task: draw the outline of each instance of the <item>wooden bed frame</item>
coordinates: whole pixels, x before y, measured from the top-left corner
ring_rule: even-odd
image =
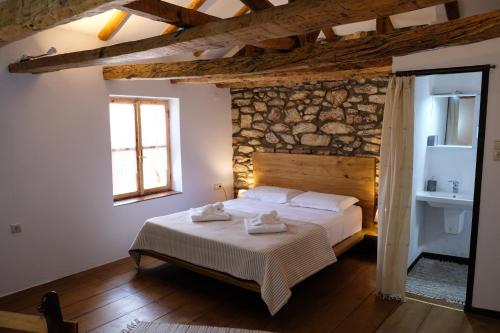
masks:
[[[356,233],[333,247],[335,254],[339,256],[360,242],[365,238],[365,231],[373,227],[375,210],[375,158],[369,157],[349,157],[271,153],[253,153],[253,173],[255,186],[265,185],[285,187],[308,191],[354,196],[360,200],[358,204],[363,210],[363,230]],[[152,257],[209,277],[255,292],[260,293],[260,287],[256,282],[237,278],[229,274],[195,265],[188,262],[153,251],[145,250],[134,250],[135,253]]]

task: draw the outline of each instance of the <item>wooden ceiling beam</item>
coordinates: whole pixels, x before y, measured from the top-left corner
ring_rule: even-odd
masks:
[[[241,0],[242,4],[243,3],[254,12],[271,8],[275,7],[274,6],[269,0]],[[287,44],[288,42],[290,46],[290,48],[294,48],[297,44],[297,40],[293,38],[286,37]],[[240,51],[245,52],[252,48],[247,45],[243,46],[245,47],[240,48]],[[285,38],[280,39],[284,41]],[[236,55],[240,53],[241,52],[237,52]]]
[[[201,49],[213,49],[248,44],[259,45],[255,42],[271,38],[279,38],[312,32],[326,26],[338,25],[374,19],[381,16],[388,16],[448,2],[451,0],[385,0],[371,1],[368,7],[365,0],[334,1],[328,0],[299,0],[293,3],[259,11],[235,18],[225,19],[186,29],[174,34],[162,35],[140,40],[122,43],[95,49],[57,55],[9,65],[9,71],[17,73],[39,73],[65,69],[99,65],[105,65],[163,57],[184,52],[191,52]]]
[[[392,73],[392,66],[388,65],[383,67],[368,68],[356,70],[336,71],[338,70],[329,71],[325,68],[321,73],[313,72],[292,72],[284,77],[281,73],[279,77],[269,77],[265,76],[260,78],[252,78],[246,79],[236,82],[213,82],[217,87],[224,88],[250,88],[276,86],[291,86],[306,83],[304,82],[325,81],[332,81],[354,79],[364,79],[376,77],[386,76]],[[171,80],[172,84],[176,84],[191,83],[189,82],[183,82],[183,80]]]
[[[336,34],[331,26],[327,26],[322,28],[322,31],[325,36],[326,41],[330,42],[333,41],[337,40],[339,38]]]
[[[107,41],[113,37],[117,33],[130,17],[129,13],[124,11],[118,10],[109,20],[101,30],[98,34],[98,38],[103,41]]]
[[[454,1],[452,2],[446,3],[445,6],[446,13],[448,20],[454,20],[460,18],[460,13],[458,1]]]
[[[194,10],[198,10],[206,1],[207,0],[191,0],[191,1],[186,7],[186,8]],[[179,27],[175,25],[169,24],[162,33],[163,34],[167,34],[172,33],[178,30],[180,28]]]
[[[253,11],[263,10],[266,9],[274,7],[273,3],[272,3],[268,0],[240,0],[242,3],[248,7]]]
[[[233,15],[233,17],[236,17],[241,16],[247,14],[250,10],[250,8],[244,5],[236,11]],[[200,50],[193,52],[193,54],[195,57],[199,57],[203,55],[206,51],[207,50]]]
[[[130,4],[128,11],[124,10],[117,11],[99,33],[98,38],[104,41],[108,40],[119,31],[124,24],[130,17],[132,11],[137,15],[144,16],[147,18],[163,22],[169,19],[177,21],[182,21],[182,14],[192,16],[190,10],[196,11],[207,0],[193,0],[186,6],[186,10],[184,12],[181,7],[160,1],[154,1],[145,0],[141,1],[136,1]],[[176,31],[182,24],[175,25],[170,23],[162,34],[168,34]],[[199,25],[207,22],[204,15],[200,15],[202,19],[198,18],[196,24],[192,25]],[[217,18],[209,20],[209,21],[213,21],[219,18]],[[177,13],[180,13],[179,17],[176,17]]]
[[[150,19],[175,25],[182,28],[197,26],[220,20],[220,18],[201,12],[159,0],[139,0],[130,3],[124,6],[124,10],[132,14],[145,17]]]
[[[78,20],[85,17],[96,15],[124,4],[130,2],[130,0],[67,0],[63,1],[57,0],[32,0],[28,1],[10,0],[0,1],[0,47],[29,36],[41,31],[63,24]]]
[[[391,17],[382,17],[376,19],[376,32],[379,34],[386,34],[391,33],[394,31],[394,27],[390,18]]]
[[[380,67],[386,59],[441,47],[463,45],[500,37],[500,10],[492,12],[427,26],[423,26],[404,31],[396,31],[388,35],[368,34],[366,38],[352,39],[347,39],[331,42],[317,43],[313,46],[303,47],[284,54],[267,54],[259,56],[195,61],[164,64],[152,64],[104,67],[103,72],[104,79],[176,79],[207,80],[238,80],[245,76],[260,75],[270,73],[280,73],[284,75],[293,70],[320,69],[328,67],[331,72],[333,68],[337,70],[347,70]],[[383,62],[376,67],[373,62],[379,60]]]
[[[259,83],[258,84],[273,82],[299,82],[325,80],[336,80],[348,78],[348,75],[352,76],[357,73],[361,75],[369,75],[369,73],[380,76],[389,74],[392,69],[392,58],[388,58],[378,59],[357,64],[325,66],[320,68],[304,69],[288,69],[285,76],[283,71],[262,73],[253,73],[231,76],[233,75],[215,75],[195,78],[173,79],[170,81],[175,84],[222,84],[231,85]]]

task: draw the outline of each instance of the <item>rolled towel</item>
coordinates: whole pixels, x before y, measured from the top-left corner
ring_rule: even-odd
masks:
[[[249,223],[250,223],[255,226],[257,226],[265,224],[281,224],[278,214],[275,209],[271,211],[271,212],[263,214],[257,215],[256,217],[249,219]]]
[[[198,208],[190,208],[190,215],[192,222],[198,222],[219,221],[224,221],[231,220],[231,214],[224,212],[224,205],[220,202],[216,202],[218,203],[206,205]]]
[[[282,223],[267,224],[255,225],[252,224],[250,219],[245,219],[245,224],[246,230],[248,234],[259,234],[276,233],[280,233],[284,232],[288,229],[287,228],[286,224]]]

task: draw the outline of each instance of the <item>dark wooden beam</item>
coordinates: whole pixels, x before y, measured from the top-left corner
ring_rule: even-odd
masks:
[[[268,0],[242,0],[240,1],[252,10],[252,11],[256,11],[270,8],[274,7],[273,3],[272,3]]]
[[[240,2],[244,3],[246,7],[255,12],[256,11],[272,8],[275,6],[269,1],[267,0],[243,0]],[[287,41],[292,45],[291,48],[295,47],[298,41],[296,39],[287,37]],[[239,50],[236,54],[237,57],[241,50],[246,50],[242,52],[246,52],[248,50],[252,49],[254,48],[248,47],[246,47],[251,45],[246,45]]]
[[[9,65],[9,71],[17,73],[38,73],[89,66],[114,64],[126,62],[158,58],[185,52],[191,52],[201,49],[211,49],[249,44],[258,46],[256,42],[272,38],[279,38],[313,32],[323,27],[369,20],[382,16],[388,16],[448,2],[451,0],[385,0],[371,1],[369,6],[365,5],[367,0],[334,1],[328,0],[299,0],[293,3],[263,10],[235,18],[226,19],[183,30],[174,34],[157,36],[141,40],[123,43],[96,49],[63,54]]]
[[[0,1],[0,47],[7,44],[24,38],[39,32],[59,25],[68,23],[82,18],[99,14],[120,5],[130,2],[130,0],[67,0],[63,1],[57,0],[31,0],[27,1],[11,0]]]
[[[329,71],[371,68],[384,66],[386,59],[441,47],[463,45],[500,37],[500,9],[493,12],[427,26],[423,26],[404,31],[397,31],[386,35],[370,34],[363,38],[341,40],[332,42],[318,43],[314,45],[297,49],[285,54],[269,54],[253,57],[247,57],[161,64],[154,64],[104,67],[103,74],[105,79],[180,79],[193,81],[198,80],[204,82],[208,79],[219,82],[223,80],[239,80],[246,76],[256,76],[271,73],[281,73],[284,77],[292,70],[300,70],[329,68]],[[382,64],[373,64],[380,60]]]
[[[244,5],[233,14],[233,17],[236,17],[247,14],[250,10],[250,8]],[[195,57],[199,57],[203,55],[206,51],[207,50],[201,50],[193,52],[193,54]],[[253,47],[254,46],[248,45],[249,47]]]
[[[459,8],[458,1],[455,1],[447,3],[446,2],[445,7],[446,13],[448,20],[454,20],[460,18],[460,12]]]
[[[191,0],[186,6],[186,8],[194,10],[199,10],[199,8],[207,1],[205,0]],[[173,33],[173,32],[177,31],[179,27],[174,25],[169,24],[162,33],[163,34]]]
[[[328,27],[324,27],[323,26],[322,31],[325,36],[325,39],[330,42],[333,41],[337,40],[339,38],[336,34],[331,26],[326,26]]]
[[[197,78],[176,79],[172,79],[170,83],[177,84],[222,84],[228,86],[237,87],[253,85],[269,85],[292,84],[304,82],[331,80],[342,80],[351,78],[368,77],[387,75],[392,72],[392,58],[385,58],[356,64],[333,66],[327,66],[319,68],[305,69],[291,69],[287,70],[285,75],[283,71],[264,73],[253,73],[234,76],[229,75],[215,75]]]
[[[274,77],[270,75],[266,75],[259,78],[250,77],[237,81],[222,81],[218,82],[214,81],[205,83],[212,83],[221,88],[251,88],[258,87],[281,86],[291,86],[308,82],[321,81],[330,81],[359,79],[363,79],[386,76],[392,74],[392,66],[388,65],[383,67],[365,68],[366,69],[338,71],[333,68],[331,72],[326,68],[321,71],[309,71],[290,72],[285,76],[281,73]],[[171,83],[176,84],[196,84],[201,82],[191,82],[183,80],[171,80]]]
[[[221,19],[220,18],[200,12],[196,10],[190,9],[159,0],[138,0],[130,3],[124,6],[124,10],[136,15],[145,17],[150,19],[167,23],[183,28],[196,26],[211,22],[218,21]]]
[[[394,27],[390,18],[391,17],[382,17],[376,19],[376,32],[379,34],[386,34],[390,33],[394,31]]]

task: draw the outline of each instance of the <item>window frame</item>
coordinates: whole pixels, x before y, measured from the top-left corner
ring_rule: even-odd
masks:
[[[121,194],[113,195],[113,202],[117,201],[144,197],[156,194],[164,193],[172,191],[171,187],[172,183],[171,178],[171,165],[170,132],[170,116],[168,100],[141,98],[111,97],[109,103],[132,104],[134,107],[135,133],[135,141],[136,145],[135,150],[136,154],[137,182],[137,191]],[[140,107],[142,104],[151,105],[163,105],[165,109],[165,118],[166,122],[165,126],[166,132],[166,146],[159,146],[143,147],[142,142],[141,111]],[[153,148],[165,148],[167,161],[166,162],[166,186],[149,189],[144,189],[144,179],[143,168],[144,158],[143,150]],[[114,150],[111,146],[111,152],[120,151],[118,150]],[[132,148],[124,150],[134,150]]]

